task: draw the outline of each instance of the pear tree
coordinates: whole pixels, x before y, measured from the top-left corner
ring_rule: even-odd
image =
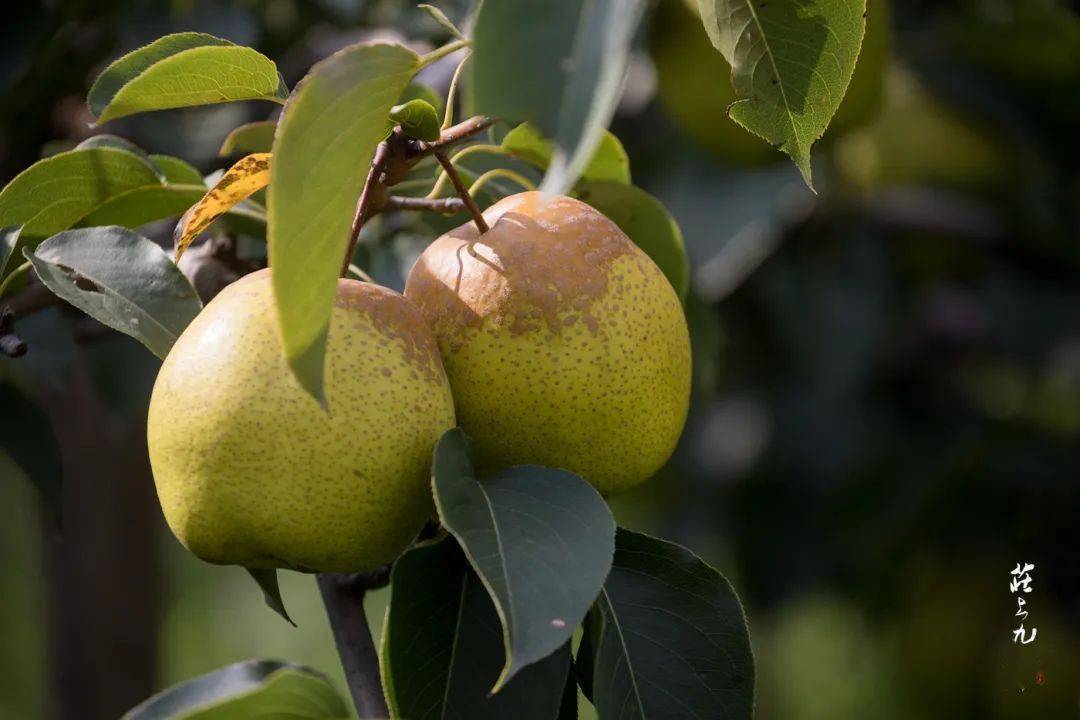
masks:
[[[683,430],[690,398],[691,354],[684,308],[689,271],[678,225],[660,202],[635,185],[620,139],[608,131],[645,7],[643,0],[486,0],[461,27],[428,5],[447,42],[425,53],[393,42],[358,42],[318,62],[290,89],[271,58],[222,38],[198,33],[170,34],[120,57],[102,71],[86,99],[98,125],[139,113],[238,101],[262,102],[275,110],[265,120],[237,127],[224,143],[223,156],[244,156],[209,178],[180,158],[156,155],[108,132],[33,164],[0,191],[0,349],[10,357],[34,354],[18,331],[25,315],[61,301],[138,341],[163,360],[150,403],[147,444],[161,510],[178,541],[205,562],[246,567],[270,607],[291,623],[277,580],[279,570],[316,576],[356,710],[360,717],[576,719],[580,693],[602,720],[752,717],[755,671],[746,618],[733,588],[719,572],[683,546],[616,526],[605,499],[650,479],[667,462]],[[731,74],[701,79],[731,101],[727,114],[765,154],[773,146],[789,156],[811,184],[810,148],[825,133],[851,79],[865,28],[866,0],[755,3],[701,0],[692,28]],[[129,711],[128,720],[227,717],[345,718],[353,710],[319,671],[279,660],[252,660],[173,686]],[[401,295],[370,279],[364,249],[386,218],[424,212],[434,230]],[[265,259],[210,282],[193,271],[223,237],[265,242]],[[365,592],[388,585],[391,594],[378,648],[362,611]],[[457,68],[443,97],[416,82],[418,72],[441,61]],[[170,252],[138,232],[144,224],[176,218]]]

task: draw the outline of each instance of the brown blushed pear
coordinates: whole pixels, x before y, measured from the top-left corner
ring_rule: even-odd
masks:
[[[459,423],[474,441],[481,474],[520,464],[548,465],[578,473],[605,495],[625,490],[651,477],[669,459],[684,426],[690,393],[691,361],[688,330],[679,298],[659,268],[609,219],[586,204],[569,197],[527,192],[502,199],[483,214],[490,229],[482,234],[471,221],[439,238],[420,255],[409,276],[404,295],[415,303],[434,329],[453,392]]]

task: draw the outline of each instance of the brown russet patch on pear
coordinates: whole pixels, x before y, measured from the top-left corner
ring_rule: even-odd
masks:
[[[642,269],[652,267],[647,258],[612,221],[584,203],[568,197],[526,192],[503,199],[483,213],[491,229],[482,235],[471,221],[439,238],[421,255],[409,276],[406,292],[436,328],[460,326],[507,325],[513,334],[532,332],[545,327],[554,334],[579,322],[594,334],[603,331],[592,312],[593,302],[609,293],[619,294],[625,291],[621,283],[614,283],[609,271],[614,260],[628,256],[639,260]]]
[[[375,330],[389,339],[401,339],[406,359],[415,367],[419,367],[424,373],[426,379],[435,383],[441,383],[445,375],[436,340],[424,318],[408,299],[389,288],[351,279],[339,279],[334,303],[335,307],[359,311],[370,319]]]

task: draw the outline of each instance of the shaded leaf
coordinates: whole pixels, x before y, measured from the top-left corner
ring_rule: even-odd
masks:
[[[583,180],[630,183],[629,159],[621,143],[616,136],[606,129],[592,157],[580,175]],[[501,142],[501,148],[511,155],[546,170],[552,160],[553,150],[551,141],[541,135],[534,126],[528,123],[523,123],[510,131]]]
[[[35,163],[14,178],[0,193],[0,226],[23,225],[24,242],[52,235],[70,227],[83,217],[112,197],[139,187],[161,185],[157,172],[135,154],[113,147],[99,147],[60,153]]]
[[[130,230],[110,226],[71,230],[55,235],[39,245],[35,251],[23,250],[41,280],[52,292],[106,325],[137,339],[159,357],[164,358],[174,341],[201,309],[201,304],[192,286],[158,245]]]
[[[230,132],[225,139],[219,151],[221,157],[237,154],[270,152],[277,124],[277,120],[266,120],[247,123],[239,126]]]
[[[554,138],[554,154],[541,188],[560,195],[570,189],[590,160],[614,111],[622,87],[632,39],[644,6],[640,0],[596,0],[585,4],[574,0],[552,0],[544,4],[525,0],[502,0],[481,5],[474,32],[474,60],[471,65],[472,97],[476,111],[508,119],[534,122],[544,135]]]
[[[0,280],[2,280],[22,262],[22,249],[24,244],[21,240],[22,226],[0,227]]]
[[[204,186],[202,173],[196,168],[182,159],[166,155],[150,154],[150,158],[163,174],[167,183],[178,184],[187,184]]]
[[[266,605],[290,624],[296,627],[295,623],[288,614],[281,595],[276,568],[245,568],[249,574],[262,589]]]
[[[353,45],[316,64],[294,92],[283,111],[274,140],[270,187],[268,193],[270,263],[274,270],[272,277],[286,358],[302,386],[315,398],[322,401],[325,345],[332,301],[343,262],[359,195],[377,145],[391,129],[388,114],[417,68],[418,58],[411,50],[396,44],[375,43]]]
[[[184,32],[165,36],[116,60],[103,71],[89,91],[87,102],[98,123],[141,112],[252,99],[281,101],[289,94],[273,61],[253,50],[213,36],[200,33]]]
[[[741,606],[729,583],[717,572],[683,547],[620,528],[617,533],[615,558],[610,575],[590,617],[582,646],[589,645],[588,655],[578,661],[591,660],[592,670],[578,673],[586,678],[582,688],[595,704],[600,720],[642,720],[646,718],[752,718],[754,671],[747,627]]]
[[[276,720],[284,718],[291,720],[324,720],[349,718],[350,712],[342,698],[324,676],[302,666],[275,660],[250,660],[228,666],[165,690],[126,713],[121,720]]]
[[[402,130],[410,137],[429,142],[436,140],[440,137],[441,119],[434,106],[422,99],[414,99],[392,107],[389,114],[391,120],[401,126]]]
[[[12,383],[0,381],[0,408],[4,409],[0,417],[0,447],[22,470],[40,493],[46,507],[59,525],[62,519],[62,468],[60,447],[47,414],[41,407]]]
[[[810,148],[823,134],[845,95],[859,53],[865,28],[866,0],[812,0],[759,3],[746,0],[699,0],[703,24],[712,42],[732,67],[731,80],[738,98],[729,108],[729,116],[746,129],[780,148],[792,158],[811,188]]]
[[[577,720],[578,716],[578,703],[575,662],[572,656],[569,660],[569,669],[565,683],[564,692],[558,716],[558,720]]]
[[[685,300],[689,285],[689,266],[682,235],[677,223],[658,200],[646,192],[632,185],[608,182],[580,183],[576,195],[616,223],[656,264],[663,272],[681,299]]]
[[[471,459],[471,444],[462,429],[447,430],[436,446],[433,471],[434,494],[441,522],[457,539],[494,602],[504,629],[505,659],[503,669],[491,691],[495,692],[525,667],[546,657],[568,641],[602,588],[611,565],[615,527],[610,511],[598,492],[580,477],[564,470],[534,466],[514,467],[478,482]]]
[[[271,153],[256,153],[241,159],[226,171],[213,187],[194,205],[186,211],[174,231],[175,259],[178,261],[186,249],[199,233],[203,232],[211,223],[238,203],[267,185],[270,178]]]
[[[499,619],[488,595],[452,538],[444,538],[414,547],[397,560],[392,571],[391,594],[380,650],[380,665],[392,717],[413,720],[489,720],[493,718],[513,718],[517,720],[554,720],[558,715],[568,674],[569,643],[544,660],[522,671],[495,696],[488,693],[503,661],[502,634]]]

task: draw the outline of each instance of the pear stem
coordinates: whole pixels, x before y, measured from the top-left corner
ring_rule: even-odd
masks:
[[[352,698],[360,719],[390,717],[381,680],[378,655],[365,614],[363,601],[367,590],[385,585],[389,576],[389,567],[372,573],[352,574],[318,574],[316,577]]]
[[[437,150],[434,155],[444,170],[464,204],[481,234],[488,232],[489,228],[477,204],[463,182],[455,167],[446,154]]]

